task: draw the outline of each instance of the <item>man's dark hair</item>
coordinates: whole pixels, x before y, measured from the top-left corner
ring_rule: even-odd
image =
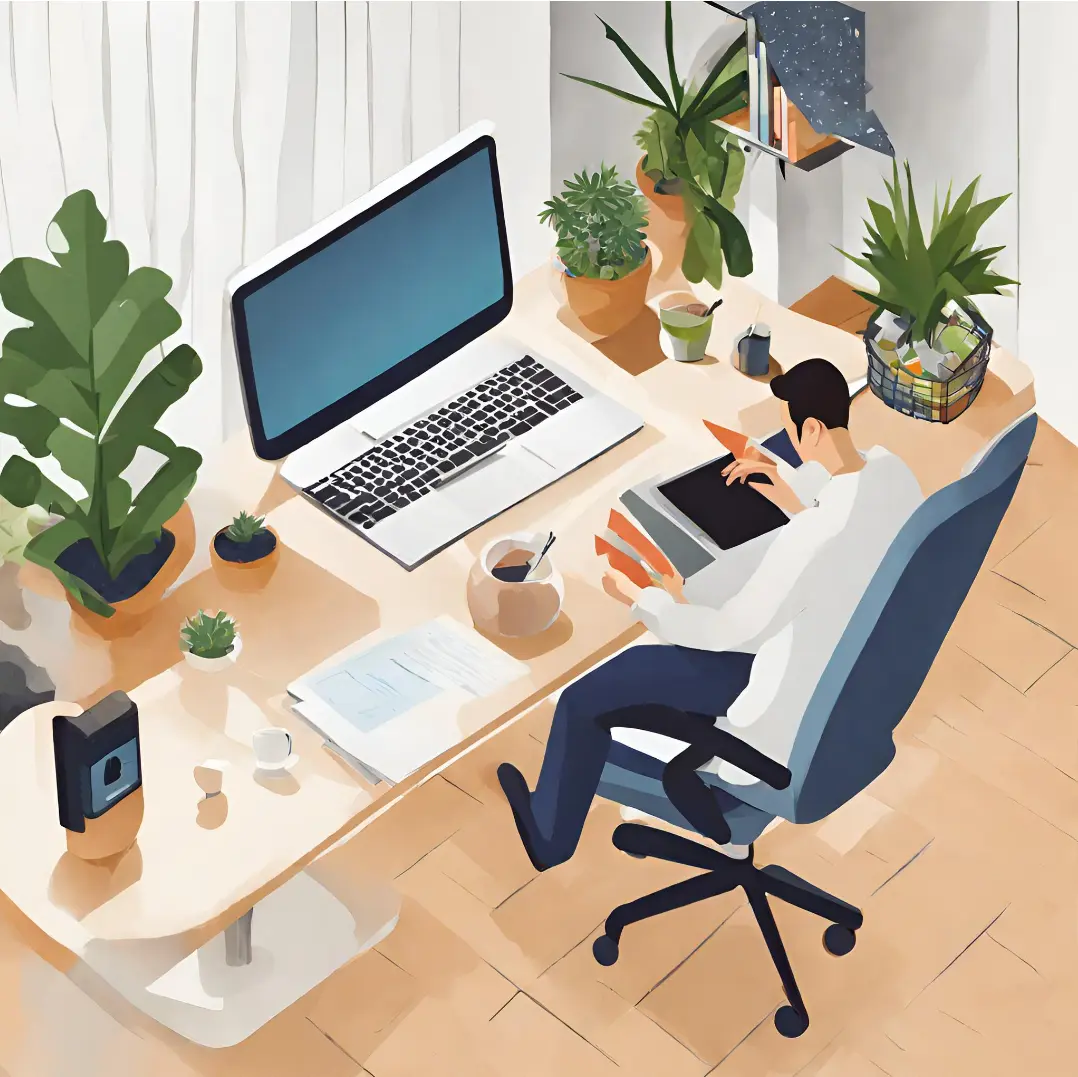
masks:
[[[795,365],[788,372],[775,376],[769,386],[776,397],[787,402],[792,420],[800,439],[804,422],[813,417],[829,430],[848,427],[850,408],[849,390],[845,377],[833,364],[822,358],[811,358]]]

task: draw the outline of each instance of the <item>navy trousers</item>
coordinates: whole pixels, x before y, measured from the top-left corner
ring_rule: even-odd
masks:
[[[721,716],[747,685],[754,655],[735,652],[713,652],[660,644],[630,647],[566,688],[557,704],[538,782],[529,803],[538,832],[536,846],[541,859],[550,866],[567,861],[576,849],[588,811],[596,793],[607,760],[644,774],[661,777],[663,762],[618,743],[593,719],[611,710],[636,704],[656,703],[708,716]]]

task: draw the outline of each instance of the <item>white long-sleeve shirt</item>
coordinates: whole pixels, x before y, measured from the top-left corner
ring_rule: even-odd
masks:
[[[723,569],[719,561],[696,573],[685,585],[686,604],[678,603],[660,587],[644,589],[633,608],[642,623],[663,642],[704,650],[754,653],[749,683],[717,723],[780,763],[787,764],[797,731],[812,694],[844,630],[892,540],[923,499],[917,480],[903,461],[879,446],[862,454],[866,464],[859,471],[835,476],[815,485],[815,504],[796,514],[779,529],[755,571],[732,597],[709,605],[707,597],[717,591]],[[676,741],[619,730],[616,739],[662,758],[671,758],[681,747]],[[733,783],[744,784],[757,780],[727,763],[714,760],[703,768]]]

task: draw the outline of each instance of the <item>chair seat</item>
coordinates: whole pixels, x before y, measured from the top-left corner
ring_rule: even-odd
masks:
[[[605,765],[597,791],[599,796],[664,820],[676,826],[695,832],[695,828],[676,810],[666,795],[660,777],[648,766],[626,757],[626,753],[616,753],[617,757]],[[715,786],[715,797],[731,831],[731,841],[738,845],[748,845],[755,841],[774,818],[773,814],[747,804],[722,787]]]

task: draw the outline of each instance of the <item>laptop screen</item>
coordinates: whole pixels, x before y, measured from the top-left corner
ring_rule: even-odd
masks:
[[[393,392],[490,327],[484,315],[505,303],[511,284],[493,141],[484,138],[241,288],[233,299],[236,336],[249,419],[258,455],[282,456]]]

